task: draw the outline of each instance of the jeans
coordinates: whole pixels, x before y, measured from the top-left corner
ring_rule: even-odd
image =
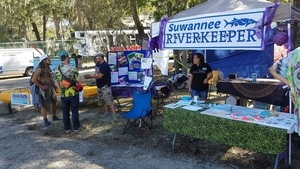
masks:
[[[78,130],[81,126],[80,122],[79,121],[79,115],[78,111],[79,107],[79,94],[78,94],[74,96],[65,97],[61,97],[62,108],[63,114],[64,130],[70,130],[71,126],[70,119],[70,106],[71,108],[72,116],[73,128],[74,130]]]
[[[199,99],[202,100],[206,100],[208,95],[208,90],[199,91],[197,90],[191,89],[191,95],[192,97],[197,96],[199,96]]]

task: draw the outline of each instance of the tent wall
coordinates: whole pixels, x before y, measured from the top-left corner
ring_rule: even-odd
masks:
[[[273,65],[274,58],[273,53],[274,55],[274,46],[275,45],[271,44],[266,51],[249,51],[217,50],[207,50],[206,56],[207,62],[211,66],[214,71],[220,69],[224,74],[224,78],[228,78],[228,74],[237,74],[237,77],[250,78],[253,73],[257,73],[258,78],[261,78],[267,75],[270,76],[268,68]]]

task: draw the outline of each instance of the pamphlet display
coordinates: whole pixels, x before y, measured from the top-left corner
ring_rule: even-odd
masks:
[[[143,83],[145,79],[146,72],[148,67],[143,66],[141,66],[145,64],[141,62],[148,62],[150,61],[145,60],[147,51],[145,50],[139,50],[135,51],[112,51],[107,53],[107,61],[111,69],[111,83],[114,84],[118,84],[139,83]],[[152,61],[151,63],[151,69],[152,67]]]

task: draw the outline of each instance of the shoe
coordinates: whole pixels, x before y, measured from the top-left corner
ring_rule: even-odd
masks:
[[[48,122],[44,122],[44,127],[48,127],[52,124],[51,123],[47,121]]]
[[[109,117],[113,114],[109,113],[104,113],[105,118],[106,117]]]
[[[54,121],[60,120],[57,116],[53,116],[52,119]]]
[[[71,132],[71,130],[65,130],[66,135],[67,134],[70,134]]]
[[[81,125],[78,129],[74,129],[74,132],[78,132],[82,129],[83,129],[85,128]]]

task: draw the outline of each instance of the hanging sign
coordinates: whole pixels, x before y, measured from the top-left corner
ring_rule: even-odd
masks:
[[[262,50],[262,42],[263,32],[261,22],[265,8],[261,8],[245,12],[240,11],[236,12],[213,14],[196,16],[171,20],[166,24],[164,36],[164,40],[163,45],[165,49],[231,49],[258,50]]]

